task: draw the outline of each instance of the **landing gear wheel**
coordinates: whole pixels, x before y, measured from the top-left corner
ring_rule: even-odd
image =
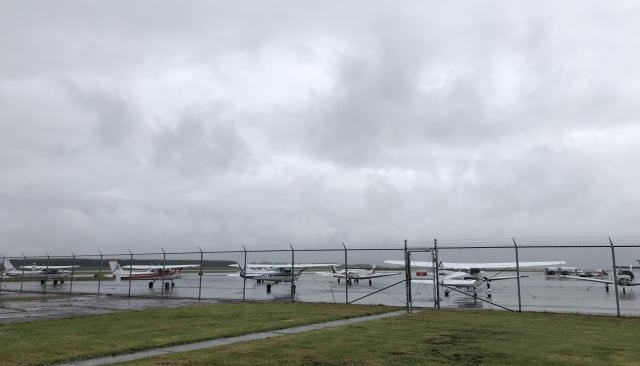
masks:
[[[45,280],[41,280],[40,283],[42,285],[46,284],[45,283]]]
[[[53,280],[53,286],[57,286],[58,282],[57,280]]]
[[[609,286],[607,283],[605,286],[605,290],[608,294],[609,290]]]
[[[623,294],[626,294],[626,289],[623,285]]]
[[[64,280],[61,280],[60,283],[61,285],[64,284]]]
[[[449,297],[450,291],[444,291],[444,295],[445,297]]]
[[[175,284],[172,280],[171,285],[171,287],[175,287]]]
[[[154,284],[154,282],[149,282],[148,284],[148,288],[152,289]]]
[[[372,285],[372,280],[370,280],[368,281],[370,288]]]
[[[267,293],[271,293],[271,289],[272,285],[270,284],[268,284],[266,285]]]
[[[165,282],[164,286],[166,290],[167,288],[167,291],[170,287],[170,283],[169,282]]]

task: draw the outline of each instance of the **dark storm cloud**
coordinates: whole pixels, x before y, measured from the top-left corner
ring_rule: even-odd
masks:
[[[61,2],[50,3],[24,1],[0,4],[0,127],[0,248],[2,252],[109,250],[207,247],[268,246],[290,243],[332,243],[352,240],[382,242],[404,238],[429,239],[435,236],[473,236],[634,234],[640,196],[631,184],[640,178],[639,107],[638,34],[640,10],[634,2],[620,2],[614,7],[596,2],[488,2],[472,4],[357,2],[338,6],[299,2]]]

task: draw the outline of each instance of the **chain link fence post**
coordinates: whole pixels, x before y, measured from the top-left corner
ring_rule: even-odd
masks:
[[[615,247],[613,243],[611,238],[609,237],[609,241],[611,250],[612,260],[613,269],[614,283],[615,292],[616,306],[616,310],[618,318],[621,315],[620,312],[619,294],[618,285],[618,277],[616,261],[615,254]]]
[[[26,261],[26,257],[23,252],[22,254],[21,252],[23,258],[22,269],[22,273],[20,277],[20,293],[22,296],[23,290],[24,278]]]
[[[161,284],[162,287],[161,292],[161,298],[163,298],[167,295],[164,293],[168,292],[168,286],[165,286],[166,270],[166,253],[164,249],[165,248],[161,248],[163,255],[163,263],[162,267]]]
[[[46,298],[47,290],[47,283],[48,275],[47,275],[49,271],[50,256],[49,254],[45,252],[46,256],[47,256],[46,267],[44,277],[44,287],[43,292]]]
[[[433,252],[434,250],[435,268],[434,274],[435,286],[435,293],[437,309],[440,309],[440,293],[439,270],[439,266],[440,266],[438,249],[437,244],[437,237],[434,241]]]
[[[349,277],[348,266],[348,253],[347,248],[344,242],[342,243],[344,250],[344,270],[345,276],[344,280],[345,284],[345,304],[349,304],[349,300],[348,286],[350,281]]]
[[[199,279],[198,298],[199,303],[201,300],[202,287],[203,271],[203,251],[199,246],[198,248],[200,252],[199,272]]]
[[[517,243],[514,238],[512,238],[515,250],[516,266],[517,283],[518,305],[518,312],[522,312],[521,293],[520,270],[519,261],[519,251]]]
[[[412,309],[412,305],[411,272],[411,254],[408,248],[408,244],[406,238],[404,241],[405,277],[405,282],[406,304],[406,310],[409,311]]]
[[[100,255],[99,263],[98,282],[97,297],[99,298],[100,296],[101,286],[101,282],[103,263],[103,255],[101,251],[99,251]]]
[[[131,288],[132,280],[131,280],[133,265],[133,254],[131,250],[129,248],[130,256],[129,272],[128,285],[128,297],[131,297]]]
[[[291,302],[295,302],[295,297],[294,299],[295,293],[295,251],[292,245],[293,244],[290,244],[291,250]]]
[[[3,270],[0,274],[0,295],[2,291],[2,289],[3,283],[5,271],[7,271],[7,268],[3,268]],[[3,262],[4,264],[5,259],[4,254],[2,256]]]
[[[242,297],[243,302],[246,301],[246,278],[247,258],[247,251],[245,246],[243,244],[243,255],[244,253],[243,260],[243,265],[245,273],[246,274],[242,276],[243,282],[243,299]]]
[[[71,277],[69,289],[69,295],[73,294],[72,293],[74,278],[75,273],[76,257],[74,252],[72,252],[72,258]]]

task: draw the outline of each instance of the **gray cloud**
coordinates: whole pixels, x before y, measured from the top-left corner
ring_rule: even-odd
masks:
[[[620,2],[614,7],[596,2],[491,2],[468,4],[358,2],[336,6],[309,3],[141,2],[84,3],[71,1],[47,3],[26,1],[0,4],[0,170],[0,252],[74,251],[212,247],[263,246],[361,241],[397,241],[403,238],[634,234],[640,196],[634,189],[640,154],[638,39],[640,8],[633,2]]]

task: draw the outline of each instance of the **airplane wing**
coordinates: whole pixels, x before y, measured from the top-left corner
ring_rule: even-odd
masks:
[[[518,265],[516,262],[498,262],[490,263],[492,262],[478,263],[455,263],[443,262],[440,266],[441,269],[458,270],[467,270],[471,269],[486,270],[499,270],[516,269]],[[519,268],[545,267],[548,266],[563,265],[567,263],[564,261],[541,261],[539,262],[519,262]],[[412,261],[410,265],[417,267],[434,267],[433,262],[419,261]],[[391,260],[385,260],[384,263],[399,265],[405,265],[405,261]]]
[[[519,266],[521,268],[529,268],[562,265],[567,263],[564,261],[542,261],[538,262],[507,262],[485,263],[442,263],[441,267],[448,269],[467,269],[492,270],[500,270],[515,269]]]
[[[474,287],[476,284],[476,280],[454,279],[444,279],[439,283],[444,286],[461,287]],[[434,279],[412,279],[411,282],[414,283],[429,284],[433,284]]]
[[[130,265],[122,266],[120,267],[126,270],[130,269],[139,270],[164,269],[168,269],[168,270],[172,269],[185,268],[191,268],[200,267],[200,265],[198,264],[179,264],[177,265]]]
[[[344,273],[323,272],[322,272],[313,272],[316,274],[326,277],[344,278],[345,277]]]
[[[74,265],[76,266],[20,266],[19,268],[28,270],[30,269],[41,270],[52,269],[50,270],[59,269],[66,269],[77,268],[81,267],[78,265]]]
[[[613,281],[607,280],[598,279],[585,277],[574,276],[564,275],[563,278],[568,278],[585,281],[593,282],[604,283],[613,285],[614,283]]]
[[[386,272],[383,272],[379,273],[375,273],[367,275],[361,275],[357,277],[360,279],[369,279],[383,277],[397,275],[403,273],[401,272],[390,272],[384,273]]]
[[[513,276],[507,276],[491,277],[487,277],[487,280],[491,281],[504,280],[518,278],[517,274]],[[529,275],[524,274],[526,275],[521,275],[519,276],[520,278],[529,277]]]
[[[247,268],[291,268],[292,266],[291,264],[247,264]],[[295,263],[293,266],[295,268],[306,268],[323,267],[327,267],[336,266],[339,264],[329,263],[321,263],[305,264],[301,264]]]

